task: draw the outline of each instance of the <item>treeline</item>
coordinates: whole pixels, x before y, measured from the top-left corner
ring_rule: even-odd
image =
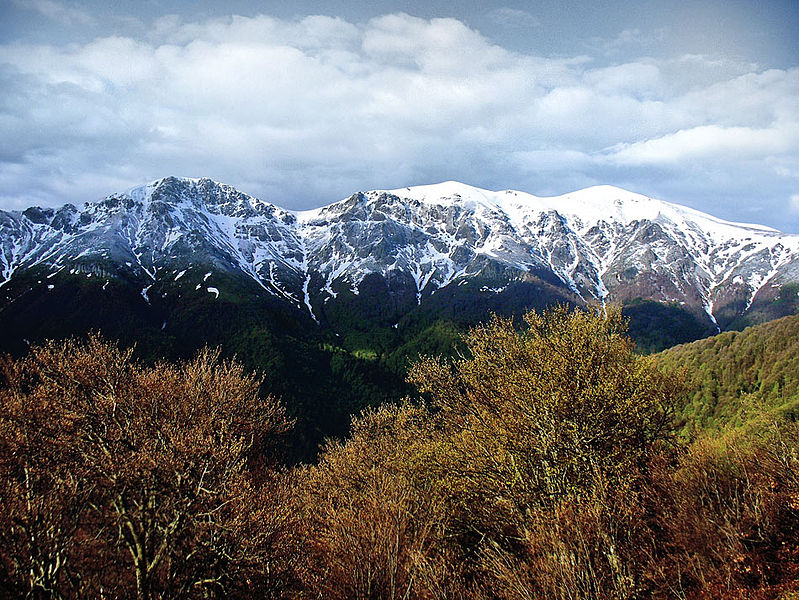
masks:
[[[145,367],[132,362],[130,354],[98,338],[36,347],[24,359],[4,361],[0,400],[0,587],[8,598],[316,598],[367,599],[788,598],[799,591],[799,424],[767,413],[745,431],[732,429],[685,443],[675,436],[674,419],[685,398],[681,382],[656,368],[652,358],[637,356],[618,311],[604,316],[561,308],[526,316],[527,327],[519,333],[510,320],[496,318],[465,336],[463,357],[451,362],[424,357],[409,374],[421,397],[363,412],[353,422],[350,438],[326,443],[316,464],[288,467],[280,457],[293,425],[276,399],[258,392],[260,380],[208,350],[189,362]]]
[[[687,389],[687,399],[680,412],[687,430],[716,429],[727,424],[745,425],[752,411],[759,412],[764,408],[774,410],[786,417],[796,420],[799,415],[799,314],[754,326],[741,331],[726,332],[713,337],[669,349],[658,355],[657,362],[663,369],[676,373],[681,373],[685,380]]]

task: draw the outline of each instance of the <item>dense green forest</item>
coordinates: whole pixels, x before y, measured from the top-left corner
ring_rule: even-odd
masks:
[[[733,331],[669,349],[658,355],[657,361],[663,368],[682,375],[685,379],[688,390],[686,403],[680,410],[687,429],[718,428],[728,423],[739,426],[766,409],[771,409],[793,419],[799,417],[799,314],[750,327],[740,332]]]
[[[364,410],[353,420],[348,438],[328,440],[314,462],[295,464],[291,461],[295,421],[267,384],[269,374],[251,374],[240,364],[208,349],[187,360],[146,362],[102,337],[40,344],[20,358],[4,358],[0,372],[0,598],[155,598],[528,599],[744,598],[789,600],[799,594],[799,427],[794,412],[784,407],[796,389],[787,356],[782,371],[771,368],[795,340],[795,320],[776,321],[772,340],[761,330],[700,342],[657,357],[638,354],[619,309],[601,314],[564,307],[525,314],[523,325],[501,316],[466,332],[456,357],[424,356],[412,362],[405,399]],[[704,343],[714,370],[733,357],[765,361],[754,383],[785,375],[777,389],[770,383],[745,389],[748,396],[765,389],[762,403],[749,402],[744,426],[717,416],[686,427],[701,378],[691,371],[690,351]],[[766,352],[749,346],[785,339],[782,349]],[[717,406],[736,385],[725,382]]]

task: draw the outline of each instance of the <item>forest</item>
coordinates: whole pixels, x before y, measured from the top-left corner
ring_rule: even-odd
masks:
[[[689,344],[649,357],[637,352],[620,309],[599,312],[562,306],[524,315],[523,325],[501,315],[464,333],[454,356],[422,356],[412,363],[402,389],[408,396],[365,409],[354,416],[347,437],[327,439],[313,460],[296,460],[295,419],[269,384],[270,372],[253,373],[218,350],[204,349],[188,360],[144,363],[131,350],[98,335],[36,345],[24,356],[2,358],[0,379],[0,598],[135,598],[139,600],[194,598],[466,599],[792,599],[799,596],[799,423],[797,419],[796,316]]]
[[[771,321],[740,331],[729,331],[713,337],[669,349],[659,354],[657,360],[662,367],[672,372],[681,372],[686,382],[688,393],[681,412],[684,427],[692,429],[717,429],[727,422],[743,426],[752,411],[764,407],[795,420],[799,415],[799,315]]]

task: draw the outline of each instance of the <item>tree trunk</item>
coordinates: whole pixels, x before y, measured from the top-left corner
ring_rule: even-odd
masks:
[[[151,594],[149,578],[146,571],[146,565],[143,560],[135,565],[136,569],[137,600],[150,600]]]

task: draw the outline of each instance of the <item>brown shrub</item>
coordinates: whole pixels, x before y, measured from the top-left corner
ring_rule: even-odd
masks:
[[[454,598],[461,596],[457,560],[447,548],[444,503],[437,483],[436,434],[427,410],[406,405],[400,407],[386,406],[366,413],[353,422],[351,439],[345,443],[332,442],[326,447],[319,465],[306,471],[301,485],[307,522],[306,538],[309,566],[303,582],[314,596],[333,599]]]
[[[799,424],[788,422],[771,422],[746,430],[729,431],[716,437],[706,436],[697,440],[680,457],[675,469],[661,474],[658,490],[661,503],[659,523],[662,528],[661,544],[669,550],[663,553],[660,565],[665,578],[682,582],[683,588],[693,590],[696,597],[712,597],[747,593],[751,597],[769,598],[787,582],[795,579],[799,569],[799,478]]]
[[[470,332],[464,340],[470,356],[449,365],[428,357],[412,367],[410,379],[429,396],[445,431],[447,485],[465,544],[477,544],[488,538],[511,552],[523,542],[531,513],[559,505],[562,500],[590,494],[596,476],[608,486],[624,486],[650,458],[658,442],[669,435],[669,417],[680,388],[633,351],[633,344],[624,334],[624,324],[619,310],[609,310],[607,315],[558,307],[543,314],[529,313],[524,317],[530,327],[518,333],[511,321],[498,318]]]
[[[272,495],[265,493],[266,477],[252,477],[247,466],[275,444],[291,425],[276,400],[258,395],[259,379],[245,373],[239,364],[218,361],[218,352],[204,351],[189,363],[145,368],[131,362],[131,354],[93,335],[85,344],[74,341],[44,344],[19,361],[5,360],[0,402],[0,484],[6,508],[0,519],[0,553],[9,581],[20,593],[57,598],[82,596],[191,597],[233,593],[246,577],[242,573],[259,569],[275,524],[263,515]]]

